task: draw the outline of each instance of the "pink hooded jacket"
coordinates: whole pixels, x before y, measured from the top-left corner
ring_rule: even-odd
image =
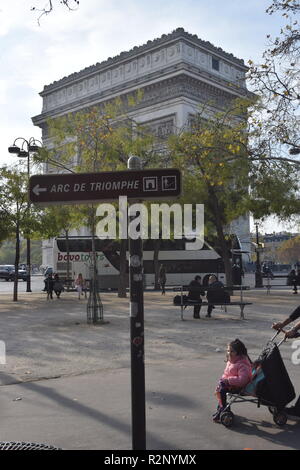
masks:
[[[225,368],[224,372],[221,379],[227,379],[230,386],[236,387],[240,388],[245,386],[251,381],[252,377],[252,366],[249,360],[246,356],[238,356],[232,361],[228,361]]]

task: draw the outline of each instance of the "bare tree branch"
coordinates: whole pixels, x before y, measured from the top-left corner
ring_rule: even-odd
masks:
[[[37,20],[39,25],[40,25],[40,20],[44,15],[48,15],[49,14],[54,10],[56,1],[58,4],[58,0],[48,0],[48,1],[44,8],[41,9],[36,7],[35,6],[31,7],[31,11],[35,11],[41,13],[38,18]],[[59,0],[59,3],[64,6],[68,8],[69,11],[73,11],[77,9],[79,5],[79,0]]]

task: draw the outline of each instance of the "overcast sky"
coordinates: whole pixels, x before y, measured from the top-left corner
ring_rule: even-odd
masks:
[[[241,59],[259,61],[267,44],[266,34],[278,35],[283,21],[280,14],[269,16],[264,12],[272,0],[151,0],[80,0],[80,6],[77,11],[71,12],[59,4],[59,0],[53,0],[57,7],[50,15],[42,17],[38,26],[38,13],[29,10],[33,6],[41,8],[48,2],[45,0],[0,0],[0,62],[1,66],[0,85],[0,165],[13,160],[7,149],[17,136],[40,138],[40,129],[32,126],[31,117],[41,113],[42,100],[39,94],[43,87],[72,73],[147,42],[180,27],[204,40],[208,41]],[[264,226],[267,231],[278,230],[278,225]]]

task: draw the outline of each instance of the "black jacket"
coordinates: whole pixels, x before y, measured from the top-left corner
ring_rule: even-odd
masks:
[[[47,292],[53,291],[54,283],[54,279],[52,277],[48,277],[44,280],[45,286],[45,288]]]
[[[192,280],[189,286],[188,299],[194,301],[201,301],[200,295],[205,295],[205,293],[201,285],[198,281],[194,280]]]
[[[298,306],[292,313],[289,318],[293,321],[294,321],[300,317],[300,306]]]
[[[215,303],[222,302],[230,302],[230,297],[228,293],[224,288],[224,284],[220,281],[216,281],[214,282],[208,286],[207,294],[207,298],[208,302],[217,302]]]

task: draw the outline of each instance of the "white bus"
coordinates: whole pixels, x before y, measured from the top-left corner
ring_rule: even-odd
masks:
[[[211,273],[216,274],[221,281],[225,283],[224,265],[220,255],[209,243],[205,242],[201,250],[186,250],[186,243],[190,243],[190,240],[182,239],[178,240],[161,240],[158,259],[158,263],[165,266],[168,286],[188,285],[197,274],[201,275],[203,282],[205,276]],[[69,246],[69,254],[67,254],[67,243],[66,238],[60,237],[54,239],[53,254],[53,270],[59,274],[62,279],[67,277],[67,262],[69,257],[69,274],[74,280],[80,272],[86,280],[91,278],[92,251],[92,242],[91,237],[71,237],[68,242]],[[97,255],[97,269],[100,289],[117,289],[120,267],[120,246],[118,242],[111,240],[101,240],[96,238],[95,242]],[[143,262],[146,287],[154,286],[154,253],[152,240],[143,240]],[[240,244],[236,236],[234,249],[240,249]],[[240,254],[234,256],[240,259]]]

